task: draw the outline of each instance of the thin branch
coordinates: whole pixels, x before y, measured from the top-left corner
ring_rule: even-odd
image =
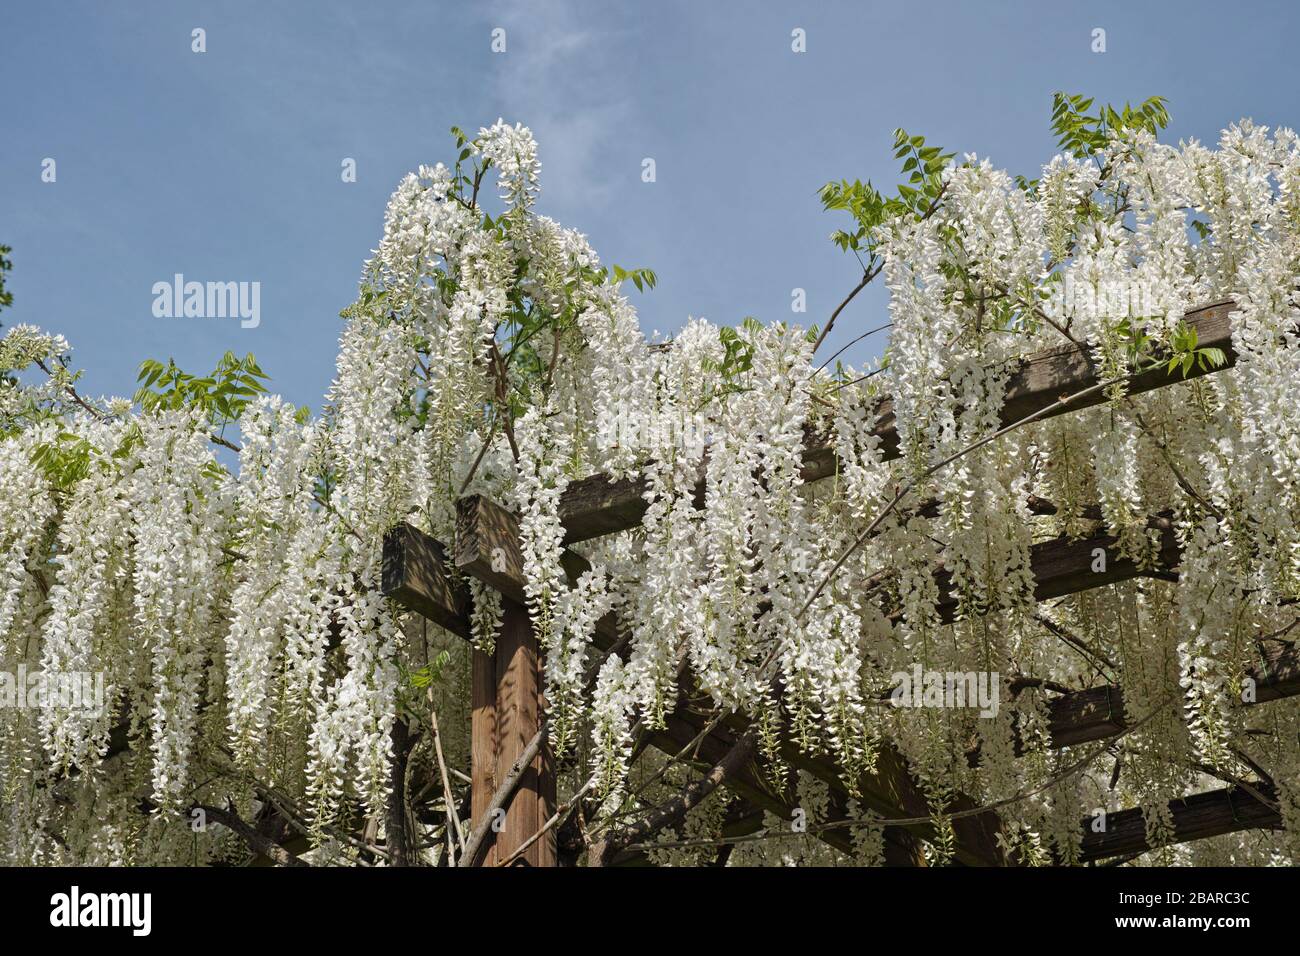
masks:
[[[444,796],[455,844],[459,847],[463,856],[464,846],[464,837],[461,831],[461,826],[456,808],[455,801],[441,744],[441,738],[433,702],[432,686],[427,691],[430,708],[430,717],[432,729],[432,740],[440,773]]]
[[[541,726],[512,766],[485,809],[483,817],[474,828],[464,848],[458,867],[470,867],[475,865],[475,860],[490,828],[497,812],[510,799],[527,769],[539,752],[546,734],[546,722],[544,718]]]
[[[64,390],[73,401],[98,420],[103,421],[108,417],[104,412],[90,405],[76,390],[70,382],[63,385]],[[53,379],[54,375],[50,368],[40,358],[34,362],[46,375]],[[66,365],[60,362],[61,367],[66,371]]]
[[[1034,617],[1035,621],[1065,642],[1086,655],[1096,663],[1101,663],[1113,671],[1117,670],[1117,665],[1109,657],[1093,648],[1085,641],[1041,612],[1035,612]]]
[[[688,812],[702,802],[725,781],[737,775],[754,754],[758,740],[757,728],[751,727],[707,773],[659,808],[600,842],[593,850],[594,865],[606,865],[618,851],[639,844],[654,834],[677,825],[685,818]]]
[[[987,814],[1033,797],[1046,791],[1084,770],[1113,746],[1114,740],[1134,732],[1158,715],[1173,699],[1166,697],[1139,721],[1131,725],[1105,745],[1094,750],[1038,786],[987,804],[942,815],[947,820],[957,820]],[[793,836],[814,835],[820,832],[862,825],[862,821],[847,818],[809,825],[805,831],[775,830],[769,828],[745,836],[707,840],[693,840],[654,844],[632,844],[625,849],[654,849],[717,846]],[[922,817],[895,818],[885,817],[880,819],[883,825],[904,827],[930,825],[934,822],[934,815]]]
[[[200,811],[209,820],[224,826],[242,838],[249,848],[282,866],[307,867],[307,863],[261,834],[232,811],[223,810],[209,805],[196,804],[190,809]]]
[[[525,853],[530,847],[561,822],[562,818],[568,814],[570,810],[578,805],[580,801],[594,785],[597,778],[593,776],[571,797],[559,806],[549,819],[544,823],[542,827],[521,844],[509,857],[499,862],[497,866],[503,867],[508,866]]]
[[[815,353],[831,330],[837,318],[849,303],[879,274],[883,267],[883,262],[878,262],[873,269],[869,268],[864,272],[862,278],[832,313],[826,325],[819,334],[814,344],[813,353]]]
[[[501,421],[515,461],[519,461],[521,456],[515,437],[512,423],[509,416],[510,412],[508,389],[508,375],[505,361],[501,354],[495,339],[491,344],[490,351],[495,384],[496,398],[500,408]]]
[[[1139,427],[1156,445],[1180,488],[1190,497],[1204,507],[1210,513],[1220,520],[1224,517],[1221,511],[1199,493],[1195,489],[1178,468],[1165,442],[1157,438],[1145,420],[1132,401],[1131,396],[1126,396],[1125,401],[1133,413]]]
[[[870,336],[889,329],[892,327],[892,321],[863,333],[852,340],[834,353],[817,368],[814,374],[821,372],[833,361],[854,345]]]
[[[488,450],[495,435],[500,416],[494,416],[488,433],[459,490],[458,497],[464,496]]]

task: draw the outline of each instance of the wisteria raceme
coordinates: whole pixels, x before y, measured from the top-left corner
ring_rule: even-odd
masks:
[[[54,437],[52,429],[22,433],[7,439],[0,446],[0,500],[8,502],[26,502],[25,509],[7,508],[0,518],[0,634],[9,635],[22,629],[16,619],[20,611],[25,590],[31,586],[30,564],[46,524],[54,515],[55,505],[48,482],[41,470],[31,459],[35,445]]]
[[[663,802],[698,771],[642,750],[685,698],[720,721],[753,720],[763,732],[756,770],[781,785],[797,779],[797,808],[816,826],[847,806],[840,851],[768,814],[758,839],[734,847],[730,863],[883,862],[887,821],[862,790],[887,746],[901,757],[931,806],[926,852],[939,863],[958,852],[957,799],[1000,804],[1001,845],[1021,863],[1079,863],[1085,814],[1141,807],[1152,847],[1174,839],[1170,799],[1272,767],[1283,833],[1231,834],[1146,858],[1173,862],[1297,862],[1297,701],[1248,699],[1260,648],[1289,637],[1300,587],[1300,140],[1244,121],[1213,145],[1159,143],[1149,130],[1115,131],[1097,156],[1058,156],[1026,181],[973,156],[943,166],[930,201],[874,225],[869,246],[890,293],[888,358],[866,370],[825,366],[816,331],[784,323],[687,321],[668,342],[644,334],[616,267],[604,267],[583,235],[537,213],[539,151],[527,127],[499,122],[457,142],[458,163],[421,167],[397,184],[341,336],[335,381],[316,418],[271,397],[240,400],[237,453],[217,449],[211,408],[184,402],[95,401],[77,393],[66,341],[20,325],[0,340],[0,393],[0,650],[7,673],[103,674],[103,708],[50,698],[35,710],[0,707],[0,854],[5,862],[158,863],[225,860],[244,851],[227,828],[191,833],[184,814],[201,803],[281,816],[313,841],[313,863],[358,862],[390,834],[390,797],[438,760],[425,728],[435,687],[459,679],[471,652],[383,594],[383,536],[404,520],[453,547],[459,498],[483,494],[517,513],[528,610],[541,648],[551,747],[565,756],[562,786],[595,799],[605,828]],[[1008,429],[1004,393],[1026,357],[1057,348],[1083,349],[1105,386],[1100,405]],[[595,475],[644,480],[646,512],[635,528],[571,545],[592,567],[572,580],[561,565],[565,489]],[[1036,544],[1116,537],[1094,562],[1135,560],[1140,575],[1039,603],[1031,568]],[[1052,706],[1063,692],[1120,686],[1129,730],[1086,759],[1053,741]],[[1233,368],[1133,395],[1126,378],[1151,367],[1213,369],[1181,318],[1190,308],[1231,297]],[[667,865],[706,862],[737,799],[720,788],[652,842],[651,859]],[[941,701],[889,706],[901,674],[982,675],[996,695],[990,713]],[[457,570],[476,653],[491,653],[503,612],[502,595]],[[834,478],[806,480],[809,435],[834,446]],[[450,840],[421,813],[408,819],[426,862]],[[596,623],[613,613],[623,638],[612,653],[596,651]],[[1159,534],[1173,534],[1182,553],[1177,570],[1156,565]],[[886,448],[877,403],[888,396],[899,448]],[[841,802],[808,766],[838,767]]]
[[[553,649],[552,621],[554,606],[564,586],[560,558],[562,549],[563,529],[558,516],[559,500],[569,482],[565,470],[572,457],[572,439],[566,432],[555,427],[556,418],[554,410],[546,406],[532,408],[520,421],[516,428],[520,446],[519,478],[515,486],[516,509],[520,515],[520,542],[527,579],[526,592],[536,631],[546,649]]]
[[[217,603],[222,596],[217,567],[227,519],[225,477],[214,474],[208,438],[189,415],[180,412],[140,420],[141,439],[134,451],[139,463],[132,473],[128,495],[134,550],[132,585],[134,597],[134,636],[150,659],[149,692],[131,704],[149,708],[154,801],[169,810],[178,807],[189,780],[204,674],[205,656],[212,652],[211,635],[217,623]]]
[[[41,656],[42,671],[53,673],[106,673],[106,697],[112,700],[135,682],[121,618],[130,612],[131,590],[128,584],[132,564],[127,542],[130,523],[129,474],[113,466],[99,462],[77,485],[66,503],[58,537],[58,571],[48,596],[50,613],[44,628]],[[45,746],[54,767],[89,766],[106,747],[114,716],[110,708],[98,713],[83,707],[66,707],[51,699],[41,710],[41,728]],[[128,438],[126,428],[80,423],[94,446],[110,453]]]
[[[309,522],[312,505],[309,460],[315,440],[311,428],[298,426],[295,409],[276,400],[265,400],[253,405],[241,419],[240,481],[235,500],[237,534],[244,576],[231,596],[233,614],[226,640],[226,667],[230,696],[230,727],[238,759],[251,764],[263,751],[278,662],[282,658],[285,628],[293,608],[295,576],[301,574],[298,566],[286,563],[286,558],[300,557],[282,544],[285,538],[295,539],[304,523]]]

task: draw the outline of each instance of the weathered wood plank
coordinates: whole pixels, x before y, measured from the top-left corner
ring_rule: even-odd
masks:
[[[1256,702],[1262,702],[1300,695],[1300,646],[1279,640],[1263,640],[1257,643],[1259,662],[1248,670],[1246,676],[1255,681],[1254,687]]]
[[[1048,727],[1053,748],[1061,748],[1117,736],[1127,728],[1122,689],[1113,685],[1103,685],[1063,695],[1051,701],[1048,706],[1049,714]]]
[[[452,566],[439,542],[403,521],[386,534],[383,545],[381,589],[384,594],[466,640],[470,637],[469,611],[470,597],[467,588],[452,579],[446,569]]]
[[[647,508],[647,483],[639,478],[611,481],[601,474],[572,483],[561,498],[560,516],[566,531],[565,543],[573,543],[638,526]],[[1091,354],[1074,346],[1039,353],[1026,361],[1009,380],[1000,419],[1005,426],[1050,407],[1063,396],[1082,391],[1099,383]],[[1200,307],[1185,314],[1187,323],[1197,331],[1199,347],[1216,347],[1224,351],[1227,368],[1235,364],[1236,355],[1232,347],[1230,315],[1237,305],[1229,300]],[[803,475],[809,482],[833,475],[837,466],[830,436],[810,432],[806,438]],[[898,457],[898,440],[892,402],[886,397],[877,405],[874,431],[881,439],[881,449],[886,460]],[[1168,373],[1162,368],[1131,378],[1128,388],[1134,394],[1185,381],[1180,371]],[[1106,397],[1099,392],[1046,413],[1044,419],[1104,403]],[[1188,380],[1209,373],[1197,367],[1187,373]]]
[[[472,652],[471,675],[471,813],[469,833],[481,822],[497,789],[498,761],[496,705],[497,682],[495,656],[474,648]],[[490,838],[483,841],[478,860],[479,865],[494,866],[497,861],[495,842]]]
[[[471,830],[480,824],[500,784],[539,729],[545,705],[541,692],[541,660],[525,607],[506,598],[503,605],[502,626],[492,655],[476,649],[472,652],[471,783]],[[493,866],[512,857],[525,841],[540,830],[555,808],[555,778],[549,747],[545,746],[522,776],[504,810],[500,825],[489,831],[478,852],[477,865]],[[553,831],[531,845],[516,861],[515,865],[556,866],[555,836]]]
[[[541,657],[527,611],[522,605],[507,599],[504,603],[501,629],[495,649],[496,695],[495,708],[496,730],[496,776],[499,781],[504,777],[539,730],[543,714]],[[496,860],[503,861],[511,857],[527,839],[540,830],[555,809],[555,779],[548,746],[544,743],[541,752],[525,772],[508,804],[502,827],[495,840]],[[554,835],[553,831],[524,851],[517,862],[533,866],[554,866],[556,862]]]
[[[1250,829],[1275,829],[1281,826],[1280,814],[1240,787],[1233,786],[1176,799],[1169,803],[1174,825],[1175,843],[1182,843]],[[1150,849],[1146,837],[1144,820],[1140,808],[1107,813],[1105,831],[1093,832],[1091,818],[1083,820],[1082,862],[1091,862],[1140,853]],[[1277,796],[1273,788],[1263,782],[1251,786],[1268,800],[1276,802]]]
[[[1086,538],[1072,539],[1061,537],[1032,545],[1030,551],[1030,568],[1035,582],[1034,597],[1040,602],[1131,579],[1142,574],[1136,562],[1119,554],[1116,548],[1119,539],[1108,534],[1098,533]],[[1157,569],[1169,570],[1178,566],[1181,554],[1172,523],[1167,516],[1153,516],[1147,524],[1158,533]],[[952,623],[957,607],[957,599],[952,590],[950,572],[938,568],[934,574],[941,596],[936,608],[943,623]],[[1103,552],[1104,562],[1099,570],[1094,569],[1099,551]]]
[[[524,585],[523,557],[519,547],[519,531],[518,520],[514,513],[481,495],[473,495],[459,500],[457,510],[457,547],[454,559],[459,570],[494,588],[507,598],[521,604],[527,603]],[[619,640],[621,632],[616,616],[608,613],[597,622],[594,644],[598,650],[607,650]],[[566,548],[561,557],[561,563],[570,582],[574,582],[591,565],[580,555]]]
[[[1061,695],[1049,704],[1049,729],[1052,735],[1052,745],[1059,748],[1117,736],[1128,727],[1122,688],[1111,684]],[[1300,694],[1300,647],[1277,640],[1264,640],[1257,643],[1260,663],[1247,669],[1244,676],[1254,682],[1254,700],[1243,700],[1243,707]]]

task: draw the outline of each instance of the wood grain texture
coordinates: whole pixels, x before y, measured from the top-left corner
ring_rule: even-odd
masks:
[[[381,589],[384,594],[462,638],[470,639],[469,613],[470,596],[463,584],[454,581],[446,571],[451,567],[441,543],[404,522],[392,528],[384,538],[382,557]]]
[[[498,749],[497,744],[496,696],[497,686],[495,656],[474,648],[472,652],[471,675],[471,800],[470,833],[481,822],[497,788]],[[493,839],[487,839],[479,855],[478,865],[494,866],[498,860]]]
[[[1175,842],[1180,843],[1251,829],[1278,829],[1281,825],[1280,815],[1243,788],[1234,786],[1192,795],[1170,801],[1169,806],[1173,817]],[[1105,831],[1093,832],[1091,817],[1083,820],[1082,862],[1092,862],[1140,853],[1150,849],[1146,837],[1144,820],[1140,808],[1107,813]],[[1260,782],[1251,786],[1265,799],[1276,802],[1277,796],[1272,787]]]
[[[489,585],[511,600],[522,604],[526,603],[522,554],[519,548],[518,518],[511,511],[484,496],[475,495],[459,500],[457,508],[457,545],[455,560],[459,570]],[[608,650],[621,638],[622,631],[615,616],[608,613],[597,622],[594,643],[598,650]],[[588,560],[566,548],[561,557],[561,564],[570,583],[574,583],[590,566]]]
[[[508,599],[504,600],[501,630],[492,655],[473,650],[471,686],[472,704],[471,729],[471,831],[481,824],[499,787],[539,729],[543,712],[541,657],[525,607]],[[546,745],[525,771],[505,807],[500,827],[489,830],[477,854],[476,866],[494,866],[508,859],[545,824],[555,809],[554,765]],[[556,866],[555,833],[551,831],[524,851],[511,865]]]
[[[541,656],[527,611],[522,605],[507,599],[504,603],[501,629],[495,649],[496,698],[495,705],[496,737],[496,778],[503,779],[539,730],[543,714]],[[555,809],[555,779],[548,748],[544,742],[541,752],[524,773],[513,796],[507,805],[503,828],[496,834],[495,847],[498,861],[508,859],[531,837],[541,829]],[[528,848],[515,863],[534,866],[556,866],[554,830]]]

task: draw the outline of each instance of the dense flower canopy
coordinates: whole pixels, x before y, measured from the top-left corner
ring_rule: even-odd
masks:
[[[827,205],[852,212],[860,229],[838,237],[888,284],[891,330],[886,362],[874,368],[825,367],[817,330],[750,320],[734,328],[692,318],[669,343],[647,339],[623,290],[624,270],[604,267],[583,236],[535,212],[540,167],[530,131],[500,122],[458,142],[458,162],[421,168],[398,184],[342,336],[335,383],[318,418],[261,392],[255,363],[227,365],[232,394],[208,401],[155,374],[140,403],[80,397],[63,340],[20,325],[0,343],[0,369],[36,371],[0,383],[0,656],[8,673],[103,674],[105,706],[99,711],[49,695],[38,707],[0,707],[0,857],[7,862],[194,862],[227,853],[228,830],[191,831],[189,807],[282,800],[309,822],[321,860],[346,861],[354,851],[337,826],[359,814],[380,817],[389,789],[393,719],[464,665],[437,657],[437,629],[380,595],[382,535],[402,520],[452,542],[457,498],[482,493],[519,513],[531,616],[545,655],[550,741],[567,762],[570,793],[589,779],[608,815],[644,799],[629,784],[636,736],[673,710],[684,673],[720,711],[742,711],[763,727],[763,764],[779,776],[783,747],[830,754],[851,786],[887,744],[901,750],[935,810],[934,860],[952,853],[948,806],[958,794],[999,807],[1005,841],[1030,862],[1078,860],[1081,817],[1099,807],[1142,806],[1153,846],[1170,838],[1168,801],[1212,780],[1267,769],[1276,782],[1285,831],[1229,836],[1163,854],[1166,861],[1300,862],[1300,709],[1294,699],[1241,707],[1243,680],[1261,638],[1286,639],[1300,592],[1300,355],[1296,345],[1300,264],[1300,140],[1242,121],[1214,146],[1157,143],[1154,123],[1112,123],[1103,141],[1072,145],[1031,181],[900,138],[918,176],[890,202],[862,183],[827,186]],[[1155,568],[1154,515],[1172,523],[1183,553],[1177,574],[1153,574],[1037,604],[1028,556],[1035,541],[1109,530],[1123,556]],[[1005,386],[1025,356],[1071,344],[1087,347],[1109,383],[1103,405],[998,433]],[[574,582],[561,571],[559,499],[571,482],[598,473],[646,478],[648,509],[638,528],[577,545],[592,567]],[[1108,750],[1052,749],[1045,718],[1054,691],[1119,684],[1133,727]],[[1222,363],[1189,340],[1185,311],[1231,297],[1234,368],[1146,393],[1126,394],[1125,374],[1160,363]],[[996,709],[887,707],[898,674],[924,671],[992,674]],[[475,642],[491,646],[501,611],[495,592],[473,582]],[[631,629],[626,656],[595,653],[593,626],[610,609]],[[804,481],[802,455],[814,435],[828,437],[839,463],[832,479]],[[692,813],[672,862],[721,825],[717,800]],[[879,859],[881,821],[863,809],[854,835],[860,861]],[[873,425],[881,396],[891,397],[900,454],[888,456]],[[734,862],[830,851],[752,844]],[[237,465],[212,434],[224,421],[238,426]],[[957,607],[943,614],[935,566],[944,568]],[[826,794],[805,778],[800,793],[814,818]]]

